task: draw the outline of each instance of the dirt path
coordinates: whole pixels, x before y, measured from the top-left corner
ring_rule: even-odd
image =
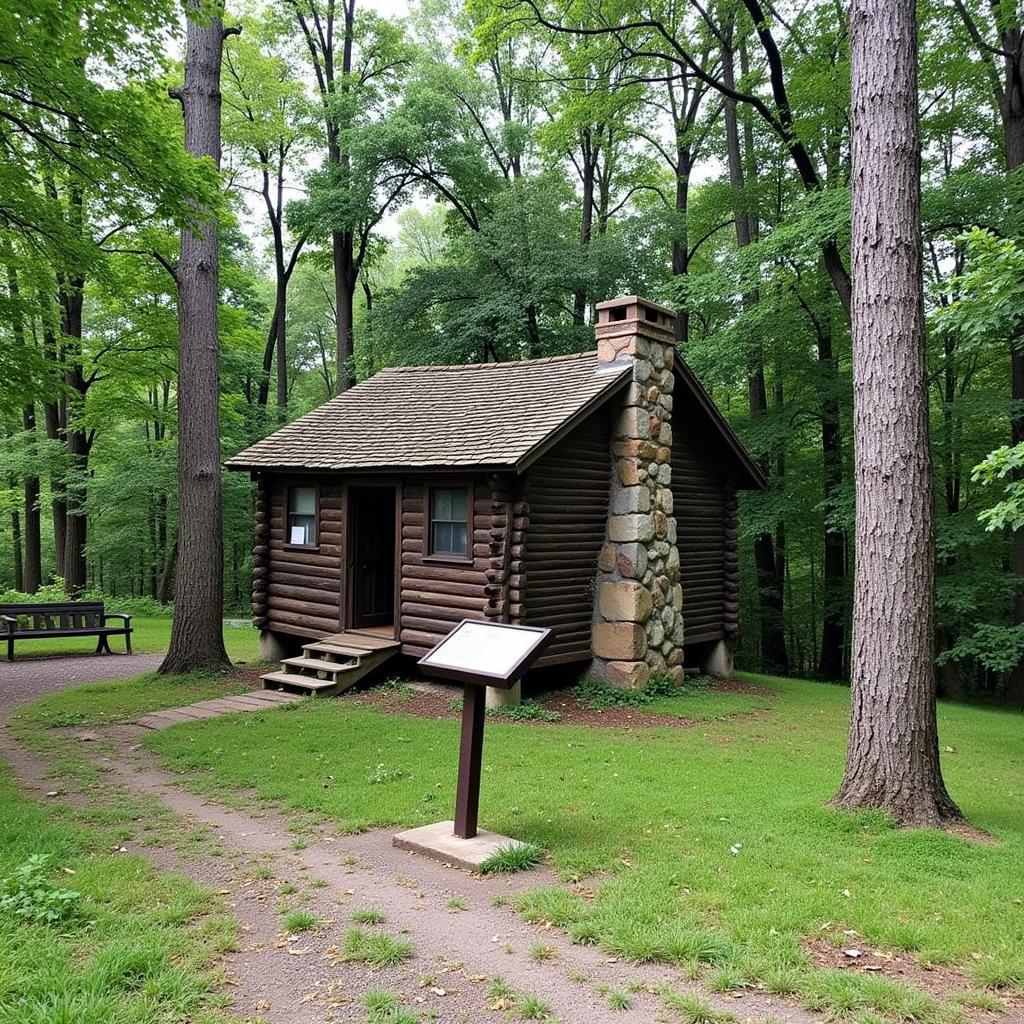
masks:
[[[0,661],[0,723],[4,722],[17,707],[50,693],[88,683],[132,677],[157,668],[163,659],[163,654],[149,654],[114,655],[53,656],[16,658],[14,662]]]
[[[181,790],[138,744],[145,732],[134,725],[103,730],[117,748],[102,754],[92,742],[89,750],[103,762],[104,788],[153,797],[187,821],[213,829],[219,850],[181,858],[171,847],[151,847],[142,834],[124,843],[127,850],[147,858],[163,869],[180,871],[216,890],[242,923],[243,935],[238,950],[228,956],[235,1013],[245,1020],[282,1024],[319,1024],[330,1021],[364,1021],[362,999],[368,991],[384,989],[395,993],[410,1008],[440,1022],[506,1021],[513,1004],[489,993],[489,981],[498,974],[517,991],[540,998],[561,1024],[641,1024],[676,1019],[654,990],[667,983],[677,993],[700,993],[709,1003],[745,1021],[808,1024],[818,1018],[756,992],[737,998],[708,996],[674,969],[621,963],[591,947],[573,946],[557,931],[523,923],[500,899],[556,881],[546,870],[485,880],[392,848],[390,830],[345,837],[322,832],[297,839],[286,818],[275,813],[254,814],[226,808]],[[415,954],[401,966],[379,969],[340,961],[338,952],[360,909],[383,913],[384,924],[363,928],[412,942]],[[64,787],[76,803],[73,780],[54,781],[47,764],[19,747],[6,729],[0,732],[0,755],[10,762],[22,787],[38,796]],[[322,923],[314,932],[289,937],[282,930],[282,909],[306,909]],[[635,987],[628,1010],[612,1010],[599,986]],[[537,961],[529,954],[540,942],[549,947],[547,958]]]

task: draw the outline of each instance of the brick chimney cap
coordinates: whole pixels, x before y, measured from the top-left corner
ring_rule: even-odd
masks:
[[[619,307],[625,305],[640,305],[663,313],[673,319],[677,314],[677,310],[673,308],[638,295],[624,295],[600,302],[595,305],[596,310]]]

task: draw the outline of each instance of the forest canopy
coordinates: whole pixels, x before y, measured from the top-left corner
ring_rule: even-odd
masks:
[[[174,278],[182,230],[212,217],[220,224],[220,447],[224,459],[386,365],[519,359],[591,349],[594,303],[635,292],[677,307],[676,342],[768,476],[768,491],[743,495],[741,666],[834,680],[848,678],[854,518],[850,309],[849,14],[839,2],[544,0],[414,0],[401,17],[334,0],[279,0],[229,5],[224,14],[221,168],[187,154],[175,88],[181,79],[186,16],[178,3],[29,0],[0,9],[0,147],[0,593],[99,593],[156,610],[173,602],[177,549],[178,298]],[[1016,0],[919,5],[919,99],[927,360],[937,542],[936,645],[941,693],[1024,701],[1024,40]],[[243,476],[224,473],[225,611],[245,614],[251,566],[252,487]]]

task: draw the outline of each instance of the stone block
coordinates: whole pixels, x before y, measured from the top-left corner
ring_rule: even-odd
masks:
[[[649,416],[645,408],[635,405],[629,405],[622,410],[616,419],[613,429],[613,435],[620,438],[644,440],[650,440],[650,433]]]
[[[603,546],[598,559],[598,564],[601,571],[608,573],[612,572],[616,566],[616,548],[610,545]]]
[[[655,461],[659,464],[668,464],[671,459],[671,449],[666,446],[656,447],[655,454]]]
[[[660,484],[667,485],[671,484],[671,470],[670,466],[667,462],[660,465],[657,472],[657,479]]]
[[[605,581],[598,586],[598,606],[600,613],[604,618],[613,622],[623,622],[644,623],[650,617],[653,609],[652,595],[643,585],[632,579],[622,581]]]
[[[651,516],[646,514],[611,515],[608,522],[608,536],[613,543],[646,542],[652,539],[654,535],[654,524]]]
[[[601,363],[609,363],[614,361],[617,357],[618,351],[610,341],[602,339],[597,344],[598,361]]]
[[[672,444],[673,437],[671,424],[663,420],[660,425],[660,428],[656,435],[652,429],[652,437],[656,437],[661,444],[668,445]]]
[[[594,625],[592,632],[592,646],[595,656],[611,661],[635,660],[644,658],[647,652],[647,640],[643,627],[637,623],[627,622],[599,622]]]
[[[607,680],[611,685],[628,689],[640,689],[644,687],[650,677],[650,667],[643,661],[616,661],[607,664]]]
[[[641,482],[639,476],[639,465],[635,459],[625,458],[617,460],[616,467],[616,474],[621,485],[625,487],[632,487],[637,485]]]
[[[625,515],[633,513],[646,513],[650,511],[650,492],[648,488],[637,485],[614,489],[611,500],[611,509],[612,515]]]

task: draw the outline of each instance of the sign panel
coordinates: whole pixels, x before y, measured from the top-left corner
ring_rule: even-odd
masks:
[[[426,673],[463,682],[509,688],[523,675],[529,666],[539,655],[551,638],[551,629],[464,619],[452,632],[419,661],[419,667]]]

